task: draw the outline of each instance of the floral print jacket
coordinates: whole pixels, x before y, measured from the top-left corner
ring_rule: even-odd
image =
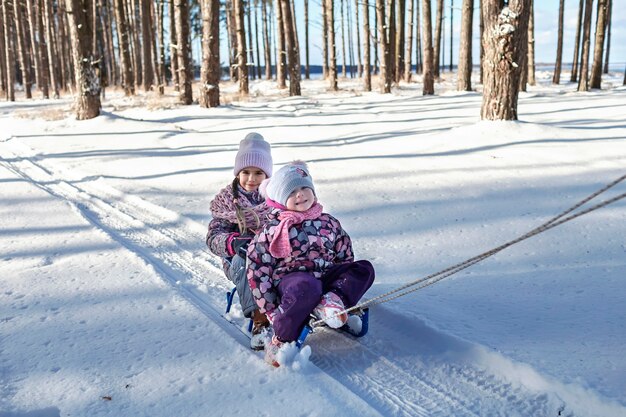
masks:
[[[293,272],[309,272],[317,278],[321,277],[328,268],[334,265],[353,261],[354,257],[350,238],[341,226],[338,220],[329,214],[323,212],[318,218],[311,220],[306,220],[299,224],[293,225],[289,230],[289,238],[292,249],[291,257],[283,258],[274,258],[269,251],[269,247],[279,223],[278,215],[281,211],[275,208],[268,216],[269,220],[262,231],[257,234],[248,248],[248,263],[247,276],[254,298],[262,313],[271,313],[280,303],[277,287],[281,279],[286,275]]]

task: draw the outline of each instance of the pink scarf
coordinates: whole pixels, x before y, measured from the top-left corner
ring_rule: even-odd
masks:
[[[323,208],[321,204],[316,203],[306,211],[302,212],[287,210],[282,211],[278,214],[278,218],[280,221],[277,227],[272,241],[269,246],[269,251],[272,256],[276,258],[286,258],[290,256],[292,251],[289,238],[289,230],[292,225],[299,224],[306,220],[312,220],[318,218],[322,213]]]

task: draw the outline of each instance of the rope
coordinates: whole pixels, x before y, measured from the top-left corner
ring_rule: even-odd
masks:
[[[497,247],[433,274],[418,279],[403,285],[395,289],[347,309],[334,315],[336,316],[387,302],[411,293],[436,283],[473,265],[513,245],[538,234],[613,203],[626,197],[626,192],[609,199],[601,202],[577,213],[568,215],[599,195],[626,179],[626,175],[623,175],[546,222],[521,236]],[[322,324],[324,320],[317,320],[310,323],[312,327],[318,326]]]

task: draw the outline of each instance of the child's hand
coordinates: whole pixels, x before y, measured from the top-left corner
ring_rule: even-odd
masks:
[[[243,236],[237,236],[232,239],[230,243],[233,254],[239,254],[244,257],[247,250],[248,246],[252,239],[251,237]]]

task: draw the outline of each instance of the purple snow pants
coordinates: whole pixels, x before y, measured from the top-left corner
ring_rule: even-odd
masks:
[[[312,311],[319,303],[323,294],[330,291],[336,293],[342,300],[346,308],[356,305],[361,298],[373,283],[375,275],[373,267],[369,261],[363,260],[344,264],[336,265],[325,272],[319,280],[310,273],[304,272],[295,272],[285,275],[278,284],[278,292],[280,296],[280,307],[283,313],[276,316],[273,323],[274,333],[281,341],[288,342],[295,341],[306,323]]]

